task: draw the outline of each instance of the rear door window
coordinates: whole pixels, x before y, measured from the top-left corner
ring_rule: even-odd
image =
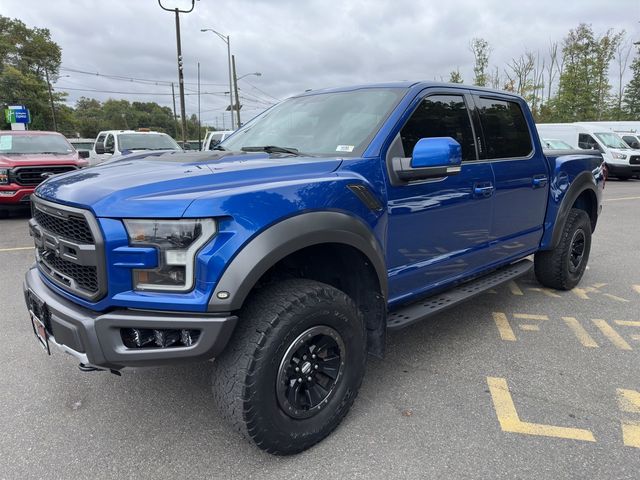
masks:
[[[475,97],[480,117],[485,143],[485,158],[490,159],[515,158],[529,157],[533,150],[533,146],[528,126],[520,105],[516,102],[499,99],[480,97]]]

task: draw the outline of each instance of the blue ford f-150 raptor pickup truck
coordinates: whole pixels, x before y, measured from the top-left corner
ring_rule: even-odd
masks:
[[[601,158],[587,153],[544,154],[526,101],[514,94],[458,85],[404,82],[307,92],[276,105],[237,131],[212,152],[138,153],[97,167],[51,177],[33,195],[30,228],[36,247],[36,264],[26,275],[24,291],[35,335],[47,351],[56,347],[76,357],[84,370],[101,369],[117,373],[123,368],[214,358],[213,393],[224,417],[262,449],[275,454],[297,453],[320,441],[336,427],[353,404],[364,374],[367,354],[383,356],[386,331],[414,323],[534,268],[539,283],[555,289],[572,289],[584,274],[599,213],[605,177]]]

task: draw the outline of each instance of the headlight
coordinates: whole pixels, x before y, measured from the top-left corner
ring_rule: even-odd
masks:
[[[613,158],[618,159],[624,160],[628,157],[624,154],[613,152],[612,153]]]
[[[154,220],[126,219],[124,223],[128,233],[131,245],[138,246],[152,246],[157,248],[159,252],[159,263],[156,269],[133,269],[133,285],[136,290],[187,291],[193,289],[195,257],[199,249],[216,234],[216,222],[212,219]]]
[[[9,184],[9,170],[7,169],[0,169],[0,185],[5,185]]]

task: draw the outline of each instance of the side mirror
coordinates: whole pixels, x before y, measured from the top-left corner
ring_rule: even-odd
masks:
[[[105,152],[104,143],[100,142],[97,142],[94,147],[96,154],[104,154]]]
[[[640,149],[640,142],[636,141],[632,142],[630,146],[631,146],[632,149]]]
[[[400,180],[407,181],[443,177],[456,174],[460,172],[462,159],[461,152],[461,146],[457,141],[450,137],[435,137],[433,138],[423,138],[418,141],[415,146],[411,158],[393,158],[393,169]]]
[[[84,159],[88,159],[90,156],[90,152],[87,150],[79,150],[78,152],[79,158]]]

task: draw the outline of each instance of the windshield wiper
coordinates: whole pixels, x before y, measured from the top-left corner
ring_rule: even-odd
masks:
[[[265,146],[246,146],[241,148],[242,151],[249,152],[265,152],[270,154],[275,153],[286,153],[298,156],[302,155],[298,150],[294,148],[290,148],[282,147],[271,145]]]
[[[71,153],[72,152],[65,152],[47,151],[42,151],[44,152],[39,152],[36,154],[46,154],[63,155],[67,155]]]

